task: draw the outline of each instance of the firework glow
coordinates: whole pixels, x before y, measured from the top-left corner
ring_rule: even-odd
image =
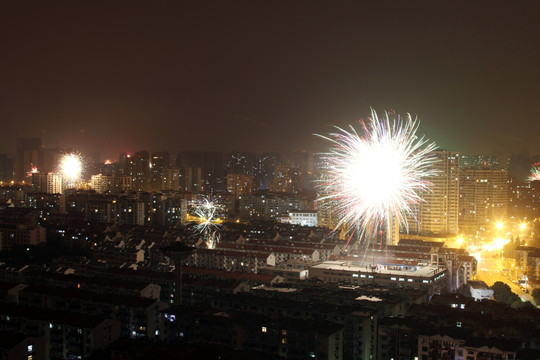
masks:
[[[540,163],[537,163],[533,165],[533,166],[530,170],[530,175],[528,178],[528,180],[529,182],[536,181],[540,180]]]
[[[436,145],[416,135],[419,123],[408,115],[404,118],[385,112],[385,116],[379,117],[373,109],[367,121],[361,121],[362,128],[360,135],[351,125],[349,131],[336,127],[340,131],[322,137],[332,143],[330,151],[322,155],[327,165],[327,174],[320,184],[322,196],[318,199],[329,205],[337,215],[338,221],[336,228],[346,228],[349,234],[348,245],[355,232],[362,238],[366,235],[372,235],[385,229],[390,231],[390,221],[403,228],[408,229],[407,215],[413,215],[413,205],[423,202],[420,193],[430,189],[431,183],[427,180],[436,173],[432,166],[436,160],[429,153],[436,149]]]
[[[60,161],[59,169],[63,177],[69,181],[74,183],[80,179],[82,174],[83,166],[83,161],[81,155],[74,153],[68,153],[63,155]]]
[[[198,234],[202,235],[204,240],[209,248],[214,248],[219,240],[219,233],[217,232],[222,222],[218,215],[220,207],[218,206],[217,202],[206,196],[201,196],[193,207],[192,210],[195,217],[196,224],[195,229]]]

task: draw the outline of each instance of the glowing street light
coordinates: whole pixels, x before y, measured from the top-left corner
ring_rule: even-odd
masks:
[[[503,223],[499,221],[499,222],[496,223],[496,227],[498,230],[502,230],[504,226],[504,225]]]

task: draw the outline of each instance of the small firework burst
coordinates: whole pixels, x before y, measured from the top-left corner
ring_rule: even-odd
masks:
[[[530,182],[535,181],[539,181],[540,179],[540,164],[537,163],[533,165],[533,166],[530,170],[530,174],[528,178],[526,179]]]
[[[218,231],[221,225],[222,221],[219,216],[220,207],[216,200],[208,196],[200,196],[192,208],[192,212],[195,217],[196,224],[195,229],[197,233],[201,235],[206,243],[208,248],[214,248],[219,240],[219,233]]]
[[[37,167],[38,166],[32,166],[30,171],[27,174],[28,177],[31,177],[33,173],[34,174],[39,172],[39,171]]]

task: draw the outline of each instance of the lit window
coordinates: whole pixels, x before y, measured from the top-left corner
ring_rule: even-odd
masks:
[[[261,329],[261,332],[266,333],[267,331],[267,327],[263,326]]]

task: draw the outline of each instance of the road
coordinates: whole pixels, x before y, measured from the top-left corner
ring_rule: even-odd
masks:
[[[491,253],[490,252],[482,251],[478,265],[476,278],[485,282],[487,285],[492,286],[495,282],[500,281],[505,283],[510,286],[512,292],[518,295],[523,301],[530,301],[533,305],[537,305],[530,294],[526,293],[524,289],[517,284],[511,281],[507,276],[503,275],[503,260]]]

